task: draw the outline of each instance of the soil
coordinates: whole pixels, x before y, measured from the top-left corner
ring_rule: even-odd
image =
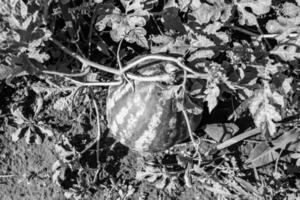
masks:
[[[54,146],[52,142],[46,141],[41,145],[37,145],[35,144],[29,145],[23,140],[16,142],[12,142],[9,135],[10,131],[0,135],[1,140],[0,161],[0,171],[1,175],[13,175],[7,178],[1,177],[0,188],[0,199],[7,200],[38,200],[42,199],[49,200],[64,200],[65,198],[59,187],[52,182],[52,173],[51,167],[57,158],[53,149]]]

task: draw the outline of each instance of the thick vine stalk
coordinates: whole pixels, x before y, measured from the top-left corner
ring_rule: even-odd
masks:
[[[194,78],[195,77],[203,79],[207,79],[208,75],[204,73],[195,72],[195,71],[189,68],[185,65],[183,64],[179,58],[169,57],[171,56],[157,55],[147,55],[136,60],[123,67],[118,70],[97,63],[89,60],[73,52],[64,46],[58,41],[52,38],[51,37],[51,41],[55,43],[58,46],[66,53],[76,59],[83,64],[83,65],[92,67],[97,69],[103,71],[117,75],[121,76],[123,74],[138,65],[146,61],[153,60],[167,61],[175,63],[181,68],[192,74]],[[148,77],[146,77],[138,76],[131,73],[126,73],[127,77],[133,79],[138,79],[142,81],[145,79],[146,82]],[[162,78],[155,79],[157,78],[152,77],[151,76],[150,81],[160,81],[161,79]],[[166,78],[168,77],[163,77]]]

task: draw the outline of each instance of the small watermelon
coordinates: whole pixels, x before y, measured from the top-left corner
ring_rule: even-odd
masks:
[[[117,86],[111,86],[108,92],[106,110],[108,125],[112,134],[114,135],[116,139],[126,146],[133,150],[140,152],[156,152],[165,150],[176,144],[181,142],[189,137],[185,120],[182,112],[177,111],[175,96],[177,86],[164,84],[160,82],[152,82],[134,81],[134,92],[131,85],[127,83]],[[199,117],[190,116],[190,123],[193,130],[196,128],[200,121]]]

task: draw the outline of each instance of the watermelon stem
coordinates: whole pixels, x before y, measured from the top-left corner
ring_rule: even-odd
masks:
[[[108,86],[119,85],[123,83],[122,81],[118,81],[106,82],[84,82],[78,81],[74,79],[67,77],[64,78],[68,80],[69,80],[74,83],[81,86]]]
[[[147,55],[136,60],[131,63],[130,63],[122,69],[121,73],[123,73],[144,62],[150,60],[157,60],[174,62],[175,63],[180,67],[188,72],[189,72],[195,75],[199,78],[206,79],[208,79],[208,75],[204,73],[200,73],[196,72],[189,68],[185,65],[182,63],[180,58],[175,58],[173,57],[156,54],[157,55],[151,54],[149,55]]]
[[[183,109],[182,112],[185,119],[189,135],[191,140],[196,152],[194,153],[199,156],[197,156],[198,158],[198,165],[202,164],[201,163],[201,154],[200,154],[198,146],[199,146],[196,142],[194,138],[192,129],[191,128],[190,121],[187,114],[186,110]]]
[[[100,116],[97,103],[94,97],[93,98],[93,103],[95,110],[96,114],[97,126],[97,135],[96,139],[97,143],[96,148],[97,164],[98,168],[100,166],[100,162],[99,161],[100,157],[99,153],[100,147],[101,129],[100,122]]]
[[[63,77],[81,77],[87,75],[89,73],[90,69],[88,66],[84,71],[77,73],[65,73],[53,71],[46,70],[42,70],[43,73],[53,75],[57,75]]]
[[[54,43],[63,51],[72,57],[76,59],[80,62],[85,66],[89,66],[93,67],[102,71],[105,71],[116,75],[120,75],[120,71],[103,65],[97,63],[89,60],[79,55],[74,52],[73,52],[63,45],[58,41],[52,38],[49,39]]]
[[[83,72],[75,73],[71,74],[44,70],[43,72],[47,74],[57,75],[62,76],[71,81],[79,85],[84,86],[105,86],[118,85],[122,83],[121,81],[115,82],[104,82],[86,83],[75,80],[67,77],[78,77],[83,76],[89,73],[91,67],[95,68],[99,70],[114,74],[120,76],[124,75],[131,79],[142,81],[163,81],[170,82],[175,78],[168,74],[156,76],[138,76],[132,73],[125,73],[136,66],[146,61],[153,60],[167,61],[175,63],[186,72],[183,73],[189,72],[190,74],[183,74],[185,81],[187,77],[195,78],[208,79],[208,75],[205,73],[200,73],[193,70],[188,67],[182,62],[182,58],[178,58],[156,54],[147,55],[136,60],[123,67],[122,66],[119,56],[117,56],[118,63],[119,67],[119,70],[96,63],[85,58],[70,50],[58,41],[52,38],[49,39],[54,43],[63,51],[77,60],[82,63],[85,68]],[[121,40],[119,47],[121,46]]]

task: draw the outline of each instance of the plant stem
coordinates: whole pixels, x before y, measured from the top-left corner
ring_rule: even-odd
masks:
[[[58,46],[59,46],[61,50],[62,50],[66,53],[79,61],[84,65],[93,67],[102,71],[105,71],[113,74],[120,75],[120,74],[119,70],[114,69],[97,63],[84,58],[77,54],[71,51],[60,43],[60,42],[52,38],[49,39]]]
[[[65,73],[53,71],[46,70],[42,70],[43,73],[52,75],[56,75],[64,77],[66,76],[69,77],[81,77],[87,75],[89,73],[90,69],[88,66],[83,72],[75,73]]]
[[[101,133],[100,118],[97,102],[96,102],[95,98],[93,98],[93,102],[95,109],[96,113],[97,125],[97,135],[96,139],[97,143],[96,152],[97,160],[97,164],[98,168],[100,166],[99,159],[99,155],[100,143]]]
[[[142,57],[134,61],[123,68],[122,73],[123,73],[129,70],[139,64],[146,61],[151,60],[155,60],[168,61],[176,63],[178,66],[195,75],[199,78],[206,79],[208,78],[208,75],[203,73],[199,73],[194,71],[186,66],[177,58],[172,57],[168,56],[158,55],[148,55],[143,57]]]
[[[191,128],[189,119],[187,114],[185,110],[182,111],[182,112],[184,116],[186,123],[188,129],[189,135],[193,144],[195,148],[195,150],[197,146],[195,140],[193,136],[193,132]]]
[[[232,29],[243,33],[250,36],[254,37],[258,37],[260,35],[255,33],[254,33],[243,28],[236,26],[227,26]]]
[[[68,77],[65,77],[66,79],[71,81],[72,82],[73,82],[78,85],[83,86],[107,86],[118,85],[122,84],[122,81],[105,82],[84,82],[78,81]]]
[[[172,57],[168,56],[158,55],[148,55],[143,57],[136,60],[124,67],[120,66],[120,70],[117,70],[94,62],[84,58],[77,54],[73,52],[64,46],[58,41],[52,38],[50,40],[60,47],[64,52],[73,57],[82,63],[83,65],[88,66],[120,76],[132,68],[146,61],[151,60],[156,60],[173,62],[175,63],[184,70],[191,73],[194,77],[200,78],[203,79],[207,79],[208,75],[204,73],[200,73],[196,72],[189,68],[185,65],[177,58]],[[133,74],[129,73],[125,74],[130,78],[143,81],[161,81],[159,80],[163,77],[156,77],[158,78],[152,77],[139,77]],[[72,81],[85,86],[104,86],[115,85],[115,83],[111,84],[107,83],[84,83],[73,80]],[[57,72],[52,72],[48,71],[44,71],[49,74],[53,74],[62,76],[66,76],[75,77],[81,76],[86,72],[84,72],[77,74],[69,74]],[[171,78],[169,77],[164,77],[167,78]]]
[[[259,34],[258,39],[267,38],[274,38],[280,35],[281,34],[262,34],[264,35],[260,35]],[[292,33],[287,36],[291,38],[299,36],[299,33]]]
[[[154,76],[139,76],[129,73],[131,74],[127,74],[127,77],[134,80],[138,81],[151,82],[161,81],[168,82],[173,80],[174,79],[171,75],[167,74],[158,75]]]
[[[189,135],[191,139],[191,140],[196,152],[195,151],[195,155],[199,156],[198,157],[198,166],[200,166],[202,160],[201,155],[199,151],[199,146],[196,142],[193,135],[193,132],[190,125],[190,121],[187,114],[186,110],[182,110],[182,112],[184,116],[186,123]]]
[[[5,174],[1,175],[0,174],[0,178],[10,178],[16,176],[12,174],[4,175]]]
[[[238,142],[239,142],[244,139],[255,135],[261,132],[261,129],[259,128],[254,128],[254,129],[247,131],[234,137],[229,139],[222,143],[218,145],[217,146],[217,150],[220,150],[230,146]]]

